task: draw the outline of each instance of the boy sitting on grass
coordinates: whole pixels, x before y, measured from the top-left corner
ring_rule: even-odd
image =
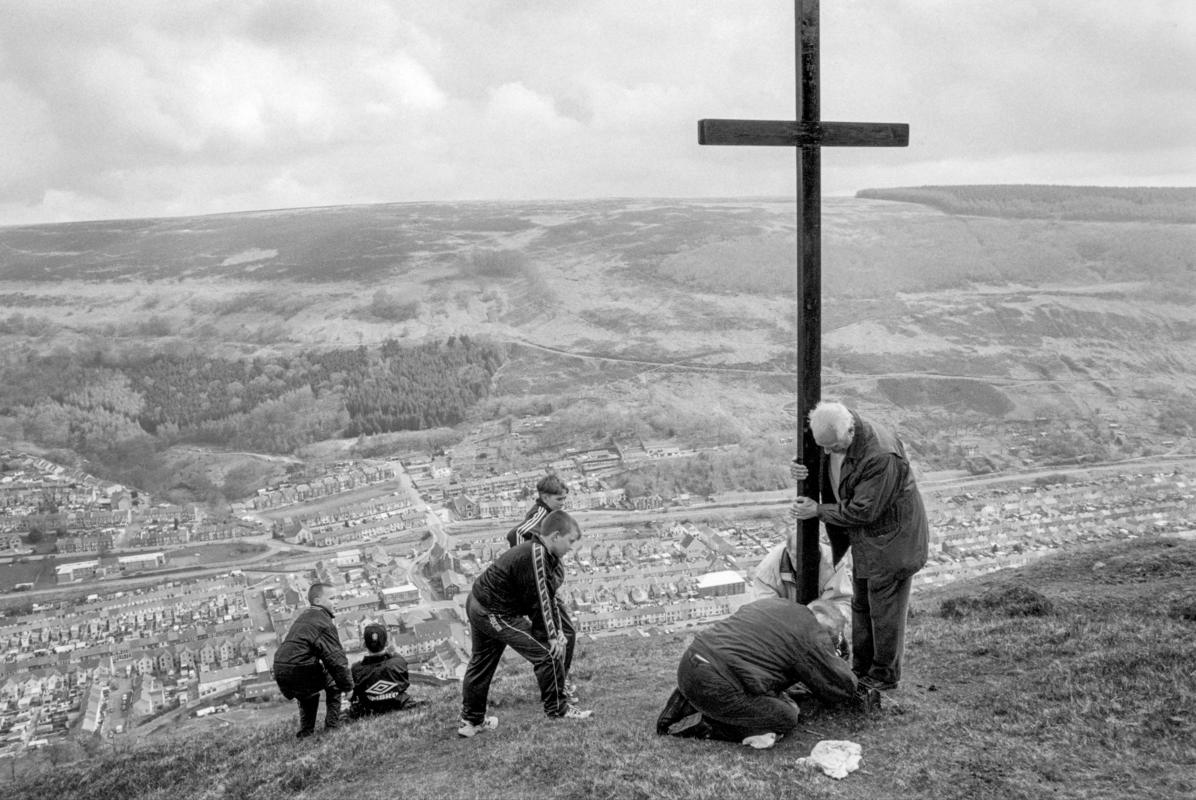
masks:
[[[408,664],[403,657],[387,648],[388,636],[386,627],[377,623],[367,625],[363,632],[363,642],[368,653],[352,667],[354,690],[350,700],[350,716],[354,719],[423,705],[423,701],[413,699],[406,693],[410,685]]]
[[[485,715],[492,678],[508,645],[532,664],[544,709],[549,718],[576,720],[589,718],[593,711],[579,709],[570,703],[565,688],[567,654],[571,651],[575,635],[571,627],[563,628],[556,594],[564,578],[560,562],[581,537],[580,527],[568,513],[556,510],[545,517],[538,533],[502,554],[476,580],[465,604],[471,631],[472,654],[463,679],[463,707],[458,735],[468,738],[497,726],[497,717]]]

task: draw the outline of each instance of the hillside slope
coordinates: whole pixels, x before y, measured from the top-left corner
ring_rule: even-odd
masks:
[[[584,643],[576,671],[583,695],[597,713],[589,723],[551,723],[541,718],[527,666],[505,663],[493,691],[500,728],[471,741],[453,735],[459,697],[449,689],[435,695],[428,710],[354,724],[346,730],[301,743],[293,740],[294,717],[281,708],[252,721],[197,734],[172,736],[83,762],[44,769],[11,782],[0,772],[0,787],[8,800],[164,800],[168,798],[605,798],[809,797],[814,798],[1189,798],[1196,792],[1196,597],[1190,579],[1196,567],[1196,541],[1142,538],[1121,544],[1066,553],[1025,568],[915,596],[905,684],[871,717],[807,705],[802,729],[770,751],[759,752],[733,745],[657,738],[653,720],[668,694],[684,635]],[[794,766],[820,739],[850,739],[863,745],[863,767],[840,783]]]

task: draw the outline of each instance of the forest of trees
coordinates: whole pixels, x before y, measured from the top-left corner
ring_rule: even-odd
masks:
[[[954,214],[1033,219],[1058,219],[1092,221],[1146,221],[1176,223],[1196,223],[1196,189],[1172,187],[1115,187],[1036,185],[963,185],[959,186],[931,186],[860,190],[856,197],[923,204]]]
[[[469,409],[488,395],[492,376],[506,359],[505,349],[492,343],[463,336],[412,347],[389,341],[376,348],[345,349],[252,359],[220,358],[196,350],[111,357],[59,351],[52,354],[10,360],[0,371],[0,421],[17,435],[46,447],[69,448],[89,459],[108,463],[150,459],[153,453],[177,442],[194,442],[269,453],[289,453],[306,444],[323,439],[448,426],[460,423]]]
[[[614,482],[626,491],[628,498],[656,495],[672,498],[684,493],[707,495],[729,491],[770,491],[790,487],[794,484],[789,474],[789,466],[794,454],[776,441],[754,440],[728,450],[706,452],[690,457],[651,462],[618,476]]]

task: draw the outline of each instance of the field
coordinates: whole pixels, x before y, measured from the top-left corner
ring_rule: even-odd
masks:
[[[192,566],[205,566],[238,562],[266,551],[267,547],[259,542],[229,540],[214,543],[194,545],[166,551],[170,559],[169,564],[173,566],[187,565]]]
[[[55,584],[54,563],[52,559],[27,559],[15,561],[11,563],[0,564],[0,592],[11,592],[16,584],[29,583],[35,584],[34,588],[39,589],[52,588]]]
[[[871,716],[808,704],[800,731],[766,752],[728,744],[656,737],[653,728],[686,641],[680,634],[586,642],[574,668],[585,704],[597,709],[592,721],[548,723],[538,709],[529,668],[504,662],[491,695],[499,729],[466,741],[453,735],[459,698],[454,690],[414,689],[433,701],[425,710],[368,721],[302,743],[293,740],[294,716],[278,705],[206,731],[163,735],[159,740],[103,753],[92,761],[35,769],[0,787],[9,800],[55,797],[65,800],[220,798],[661,798],[792,797],[825,798],[1149,798],[1181,800],[1196,793],[1196,644],[1195,541],[1174,539],[1140,540],[1062,554],[1033,565],[915,596],[904,684]],[[795,762],[821,739],[855,740],[864,749],[861,768],[840,782],[800,769]]]
[[[57,586],[55,568],[56,564],[93,560],[99,560],[103,566],[115,571],[119,555],[75,554],[39,559],[30,559],[9,564],[0,564],[0,593],[11,592],[16,583],[32,582],[37,590],[52,589]],[[176,549],[162,548],[169,556],[165,571],[181,567],[199,567],[238,562],[263,552],[268,548],[261,543],[231,540],[206,544],[199,544]],[[81,589],[90,586],[100,587],[106,585],[104,581],[88,580],[63,586],[64,590]]]

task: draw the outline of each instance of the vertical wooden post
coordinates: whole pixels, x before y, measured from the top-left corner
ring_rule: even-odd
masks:
[[[909,145],[909,126],[903,123],[869,123],[829,122],[820,120],[819,81],[819,0],[794,0],[798,120],[790,121],[718,119],[699,119],[698,140],[701,145],[766,146],[798,147],[797,176],[797,385],[796,460],[806,465],[810,473],[805,483],[797,487],[798,493],[821,500],[821,453],[808,429],[808,415],[821,397],[821,276],[820,253],[821,211],[820,162],[821,146],[877,147]],[[818,521],[814,518],[795,528],[791,554],[797,563],[799,596],[804,604],[819,595],[818,576],[820,562]]]
[[[800,146],[797,167],[797,231],[797,426],[798,460],[807,466],[810,474],[804,486],[798,485],[798,493],[818,499],[821,482],[819,449],[809,429],[808,414],[821,398],[821,283],[820,244],[821,221],[820,146]],[[817,124],[820,118],[819,75],[819,0],[800,0],[795,17],[796,62],[799,70],[796,101],[799,121]],[[799,597],[804,604],[818,597],[819,547],[819,520],[815,518],[800,523],[799,552],[792,554],[799,573]]]

